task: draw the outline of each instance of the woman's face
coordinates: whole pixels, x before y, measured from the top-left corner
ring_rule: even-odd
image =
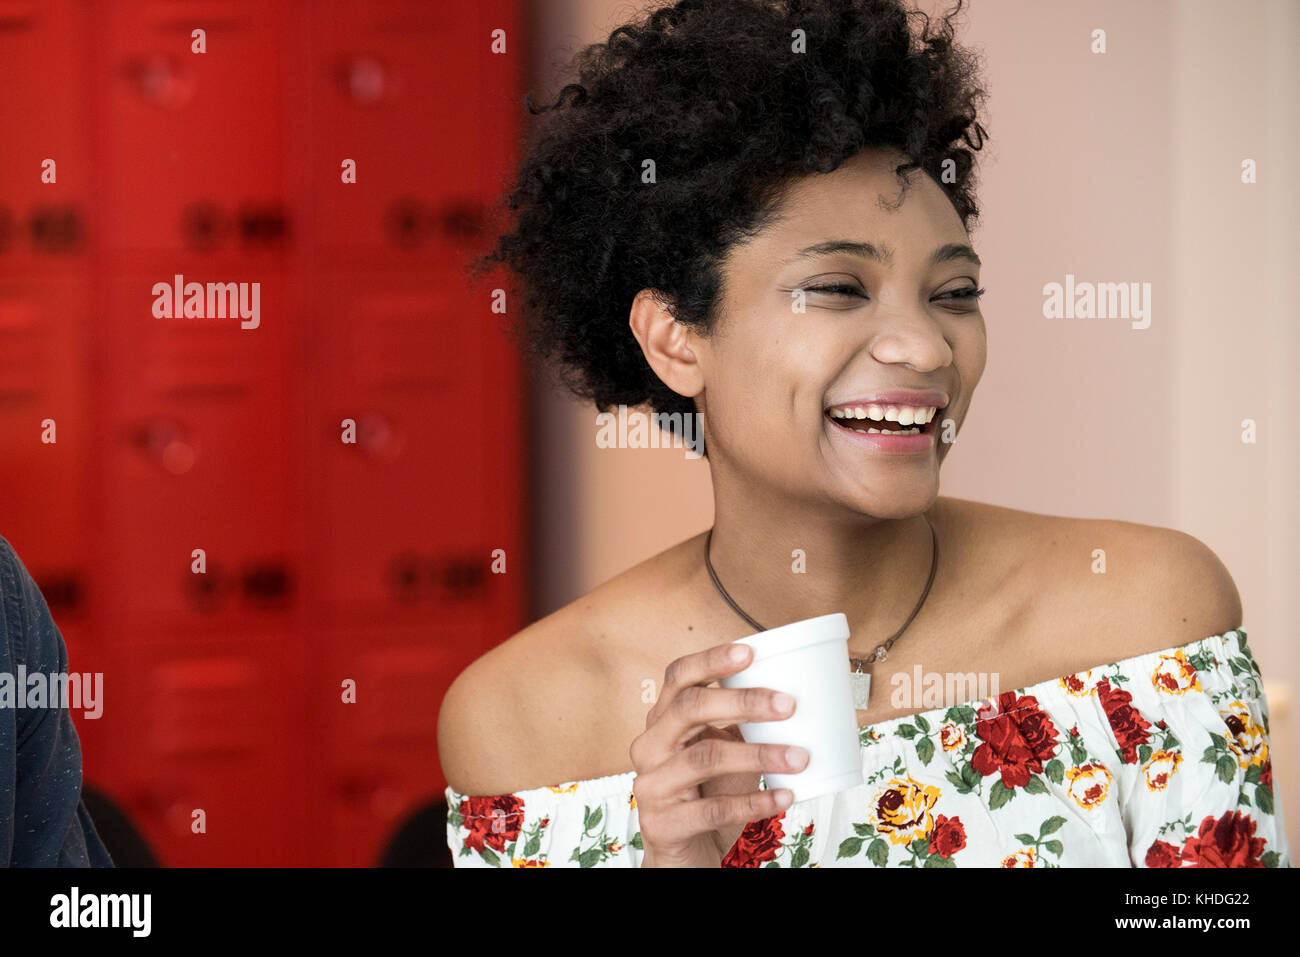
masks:
[[[717,479],[719,469],[800,497],[828,502],[882,518],[902,517],[928,508],[938,494],[940,464],[964,418],[985,365],[987,338],[978,299],[959,295],[979,286],[979,265],[968,251],[968,236],[952,203],[928,174],[912,171],[907,195],[895,209],[901,186],[893,169],[906,158],[897,152],[870,150],[855,157],[830,174],[806,176],[790,188],[781,217],[753,241],[733,248],[724,267],[719,316],[712,335],[690,342],[700,362],[704,389],[696,398],[705,415],[706,447]],[[889,408],[941,407],[916,438],[866,434],[851,429],[906,429],[899,422],[834,416],[847,408],[871,414],[873,405],[888,415]],[[876,395],[899,390],[939,393],[897,400]]]

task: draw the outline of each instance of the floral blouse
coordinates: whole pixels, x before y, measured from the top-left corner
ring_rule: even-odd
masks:
[[[905,716],[859,728],[864,784],[793,804],[783,814],[750,822],[721,862],[723,867],[1290,867],[1280,796],[1275,795],[1269,750],[1267,702],[1243,628],[964,704]],[[447,787],[447,837],[456,867],[640,867],[643,850],[631,772],[490,796],[467,796]]]

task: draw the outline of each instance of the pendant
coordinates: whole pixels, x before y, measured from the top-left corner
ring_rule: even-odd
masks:
[[[870,691],[871,677],[870,673],[850,672],[850,684],[855,710],[866,710]]]

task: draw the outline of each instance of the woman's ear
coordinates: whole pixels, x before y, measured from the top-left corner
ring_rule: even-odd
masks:
[[[653,290],[643,288],[635,298],[629,315],[629,325],[653,371],[673,392],[686,397],[694,397],[703,391],[704,385],[702,368],[695,350],[700,349],[700,338],[691,333],[688,325],[677,322],[667,308],[657,299]]]

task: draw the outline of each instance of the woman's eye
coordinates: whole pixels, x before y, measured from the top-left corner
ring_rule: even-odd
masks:
[[[835,295],[858,296],[866,295],[857,287],[843,284],[816,286],[806,288],[806,292],[817,292]],[[935,298],[940,299],[949,298],[953,300],[975,301],[985,293],[986,289],[969,286],[943,293]]]
[[[856,287],[843,284],[834,285],[806,287],[806,292],[820,292],[839,295],[862,295],[861,291]]]
[[[974,301],[984,294],[985,289],[970,286],[940,294],[937,298],[943,298],[950,297],[956,300],[961,300]]]

